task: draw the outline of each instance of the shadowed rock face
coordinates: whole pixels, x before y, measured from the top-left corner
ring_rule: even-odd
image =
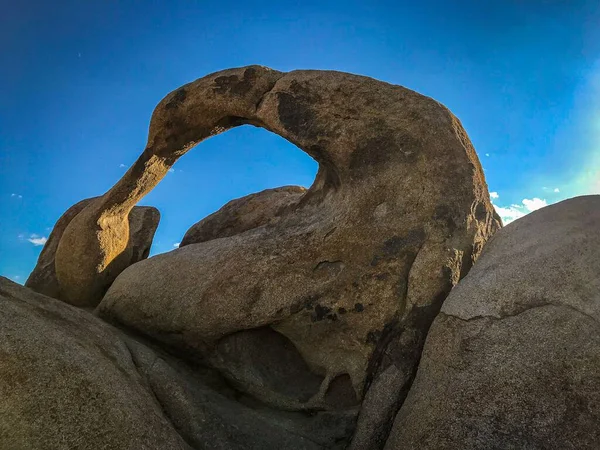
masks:
[[[473,270],[450,294],[431,328],[414,384],[396,419],[386,450],[413,448],[426,449],[597,449],[600,438],[600,195],[574,198],[536,211],[504,228],[488,243]]]
[[[124,177],[97,201],[85,207],[68,225],[56,251],[56,274],[66,300],[96,304],[102,296],[96,280],[105,280],[127,244],[127,214],[162,178],[178,158],[202,140],[241,124],[260,126],[289,140],[320,163],[314,184],[282,209],[275,207],[284,195],[279,193],[267,202],[261,193],[230,204],[200,225],[203,235],[181,249],[137,263],[120,274],[97,308],[97,313],[218,368],[236,388],[281,409],[351,409],[369,393],[363,404],[353,448],[381,441],[411,381],[426,331],[452,286],[468,271],[486,241],[501,225],[490,203],[482,170],[472,146],[458,119],[439,103],[405,88],[354,75],[327,71],[296,71],[284,74],[258,65],[214,73],[184,86],[165,97],[153,112],[146,149]],[[281,361],[296,361],[294,370],[274,370],[283,378],[275,380],[255,368],[272,340],[280,341]],[[252,218],[253,209],[248,206],[256,199],[264,213]],[[372,425],[373,409],[387,411]],[[391,372],[394,388],[380,381]],[[297,389],[286,388],[293,382],[306,383]]]
[[[72,448],[91,449],[143,448],[190,449],[177,433],[164,415],[152,392],[148,390],[132,359],[132,355],[121,334],[89,313],[36,293],[0,276],[0,397],[0,449],[32,449],[37,448],[60,449]]]
[[[83,200],[69,208],[57,221],[38,259],[37,264],[25,283],[26,286],[42,294],[55,298],[64,298],[61,294],[60,286],[56,276],[55,263],[56,252],[60,241],[66,228],[77,214],[98,197]],[[105,275],[100,289],[105,291],[108,286],[124,268],[148,257],[153,238],[160,219],[160,213],[156,208],[135,206],[129,215],[129,237],[127,247],[118,258],[118,264],[113,264],[114,269],[119,268],[118,273],[115,269],[110,276]],[[70,301],[75,304],[83,304],[77,299]]]
[[[322,412],[309,416],[297,413],[275,412],[256,404],[247,407],[213,370],[190,366],[129,336],[86,311],[36,293],[0,276],[0,449],[77,449],[86,450],[155,449],[176,450],[206,449],[229,450],[308,450],[341,449],[339,442],[352,431],[353,417],[342,412]]]

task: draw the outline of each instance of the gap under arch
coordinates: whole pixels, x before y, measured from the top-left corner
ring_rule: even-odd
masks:
[[[198,146],[181,157],[161,182],[139,202],[139,206],[153,206],[159,209],[162,217],[153,241],[150,256],[173,250],[191,226],[219,209],[228,201],[267,189],[288,185],[296,185],[308,188],[314,183],[319,164],[305,152],[282,137],[263,128],[246,125],[242,125],[228,130],[204,141]]]

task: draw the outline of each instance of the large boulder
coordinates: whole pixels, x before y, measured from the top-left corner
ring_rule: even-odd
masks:
[[[40,293],[54,298],[68,300],[72,303],[78,305],[86,305],[80,299],[61,296],[61,288],[56,274],[55,259],[58,246],[65,230],[74,217],[98,197],[83,200],[70,207],[58,220],[41,252],[36,265],[24,285]],[[106,289],[109,285],[124,268],[148,257],[154,235],[159,224],[160,214],[156,208],[150,207],[135,206],[129,214],[129,236],[126,248],[119,257],[119,264],[113,264],[113,269],[109,277],[105,275],[100,287],[101,291]],[[97,280],[92,280],[93,284],[98,284]]]
[[[486,246],[476,265],[451,293],[431,328],[414,384],[395,421],[393,432],[385,449],[597,449],[600,439],[600,195],[574,198],[542,209],[512,223],[495,235]]]
[[[0,448],[13,449],[39,448],[58,449],[76,448],[81,449],[161,448],[170,449],[185,449],[189,448],[165,416],[156,400],[144,384],[125,342],[109,325],[103,323],[89,313],[36,293],[0,277],[0,410]]]
[[[86,311],[39,294],[0,277],[0,427],[0,449],[117,449],[278,450],[283,449],[306,450],[341,449],[353,429],[354,417],[348,414],[323,412],[311,415],[271,410],[253,399],[244,397],[234,391],[212,370],[185,364],[162,351],[132,338]]]
[[[298,204],[307,190],[299,186],[285,186],[278,188],[265,190],[261,192],[230,201],[218,211],[208,216],[191,227],[185,234],[179,246],[180,247],[191,244],[204,242],[213,239],[230,236],[262,226],[274,223],[285,213]]]
[[[491,204],[480,163],[460,122],[442,104],[407,89],[361,76],[329,71],[298,71],[284,73],[256,66],[213,73],[180,88],[163,99],[152,114],[147,148],[123,178],[96,203],[85,208],[68,226],[57,250],[57,276],[71,299],[84,298],[94,304],[99,294],[88,281],[115,259],[125,246],[125,215],[141,197],[151,190],[179,157],[203,139],[244,123],[263,127],[291,141],[320,163],[314,184],[280,211],[276,204],[282,197],[260,203],[267,213],[256,220],[249,205],[252,199],[241,200],[218,212],[198,242],[135,264],[119,275],[96,310],[99,315],[214,365],[242,392],[257,394],[272,406],[290,410],[352,410],[369,389],[371,401],[364,404],[354,445],[357,449],[382,440],[414,374],[425,334],[448,292],[469,269],[488,238],[501,226]],[[265,378],[256,363],[268,348],[270,332],[281,336],[281,352],[299,352],[302,362],[290,354],[271,362],[296,361],[296,370],[271,367],[282,379]],[[379,380],[381,375],[393,373],[394,388]],[[378,427],[369,420],[383,408],[386,412],[377,419]],[[228,226],[237,215],[242,226]],[[307,383],[292,390],[289,382]]]

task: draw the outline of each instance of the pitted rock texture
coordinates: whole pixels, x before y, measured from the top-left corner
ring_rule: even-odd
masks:
[[[414,384],[396,419],[386,450],[405,449],[596,449],[600,440],[600,232],[600,195],[573,198],[542,209],[512,223],[495,235],[486,246],[476,265],[451,293],[431,328]]]
[[[57,248],[65,230],[74,217],[98,197],[80,201],[68,209],[57,221],[38,259],[37,264],[25,283],[26,286],[40,293],[57,299],[61,298],[60,286],[56,275],[55,264],[55,259]],[[112,266],[116,268],[118,265],[121,271],[126,267],[148,257],[153,238],[160,219],[160,213],[156,208],[136,206],[131,211],[129,215],[129,237],[126,249],[118,258],[119,263]],[[105,290],[118,274],[115,269],[110,275],[105,274],[101,288]],[[81,299],[72,299],[72,303],[82,305]]]
[[[314,183],[293,206],[277,212],[275,221],[247,220],[253,227],[229,228],[215,220],[214,238],[145,260],[126,269],[115,281],[96,310],[99,315],[215,365],[236,382],[237,390],[254,395],[260,390],[263,399],[280,409],[350,409],[390,366],[402,376],[383,420],[391,420],[412,377],[427,329],[452,286],[468,271],[486,241],[501,226],[489,200],[483,173],[474,150],[458,119],[439,103],[402,87],[347,73],[308,70],[283,73],[256,65],[212,74],[179,88],[159,103],[152,117],[147,147],[139,159],[111,190],[83,211],[69,224],[58,248],[56,264],[59,281],[69,297],[96,301],[98,294],[87,282],[112,261],[126,245],[125,216],[135,203],[158,183],[175,161],[203,139],[242,124],[258,125],[282,136],[316,159],[320,167]],[[282,380],[261,379],[250,359],[229,350],[222,340],[239,331],[270,328],[287,340],[281,351],[297,352],[320,384],[316,393],[309,376],[303,389],[285,389],[286,382],[303,372],[280,370]],[[247,214],[248,197],[215,214],[226,219]],[[255,334],[243,334],[239,346],[269,346]],[[374,428],[360,418],[358,435],[369,435]],[[281,360],[297,360],[290,354]]]
[[[89,449],[147,448],[184,449],[189,448],[164,416],[159,405],[145,386],[137,371],[128,348],[112,328],[88,313],[24,288],[4,278],[0,278],[0,435],[0,448],[13,449],[32,449],[37,448],[60,449],[74,448]]]
[[[355,416],[342,412],[323,412],[310,415],[272,410],[253,400],[240,397],[212,370],[186,365],[157,348],[152,348],[100,320],[88,312],[34,292],[0,276],[0,429],[0,449],[94,449],[119,450],[123,449],[272,450],[290,449],[297,450],[341,449],[352,431]]]

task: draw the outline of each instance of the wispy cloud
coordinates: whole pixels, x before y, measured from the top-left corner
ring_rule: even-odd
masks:
[[[499,198],[499,194],[496,192],[490,192],[490,195],[491,199],[497,199]]]
[[[174,173],[175,171],[175,169],[171,168],[169,169],[168,170],[169,173]]]
[[[543,186],[542,189],[543,191],[556,193],[560,193],[560,189],[558,187],[554,188],[550,188],[546,186]]]
[[[23,198],[22,195],[15,193],[11,193],[11,198],[16,198],[21,199]]]
[[[121,168],[125,168],[126,166],[126,165],[122,163],[118,166]]]
[[[44,245],[47,241],[47,237],[45,236],[40,236],[36,234],[31,234],[29,238],[27,240],[35,246],[40,246]]]
[[[174,249],[175,248],[179,248],[180,244],[180,242],[177,242],[173,244]]]

